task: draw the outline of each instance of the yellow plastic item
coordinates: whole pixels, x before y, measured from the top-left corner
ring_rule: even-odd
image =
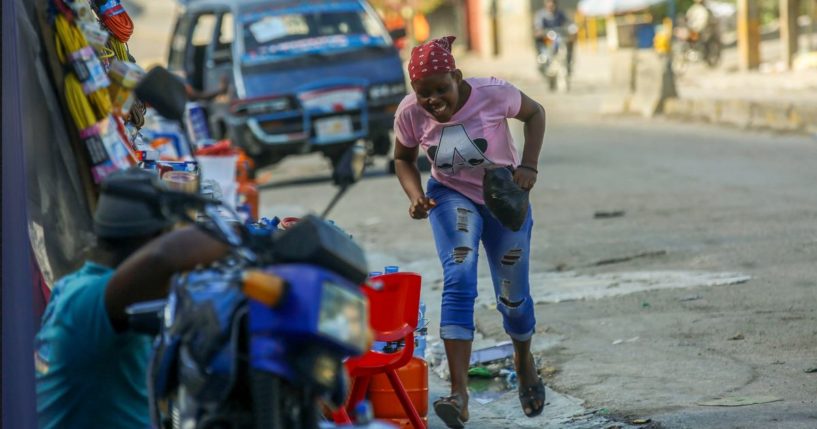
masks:
[[[660,54],[666,54],[670,51],[669,37],[664,33],[657,33],[654,38],[653,42],[655,51]]]
[[[672,20],[668,18],[664,18],[662,25],[662,31],[656,33],[653,42],[655,51],[660,54],[668,54],[671,48],[670,46],[673,29]]]

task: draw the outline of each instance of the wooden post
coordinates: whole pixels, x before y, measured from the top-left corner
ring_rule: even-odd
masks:
[[[499,9],[498,0],[491,0],[490,12],[491,24],[492,32],[493,56],[497,57],[501,54],[501,50],[499,17],[500,10]]]
[[[797,19],[799,8],[799,0],[779,0],[780,18],[780,34],[783,51],[783,57],[787,69],[791,69],[793,64],[794,58],[798,50],[799,30]]]
[[[760,63],[760,59],[759,44],[760,40],[759,33],[759,20],[758,5],[756,0],[737,0],[737,24],[738,40],[739,62],[741,70],[754,70],[758,68]]]
[[[810,7],[811,24],[810,28],[811,28],[809,39],[809,50],[813,51],[817,51],[817,41],[814,36],[817,31],[817,0],[812,0]]]
[[[467,22],[470,48],[479,54],[487,54],[482,37],[483,32],[481,20],[482,18],[481,0],[466,0]]]

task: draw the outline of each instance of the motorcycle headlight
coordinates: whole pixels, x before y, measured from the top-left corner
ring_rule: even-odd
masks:
[[[366,349],[367,343],[368,318],[367,303],[364,297],[340,285],[330,282],[324,282],[320,305],[318,330],[321,334],[346,344],[362,352]]]
[[[374,100],[386,98],[400,95],[405,94],[406,90],[404,83],[400,82],[401,83],[383,84],[374,85],[369,88],[369,98]]]

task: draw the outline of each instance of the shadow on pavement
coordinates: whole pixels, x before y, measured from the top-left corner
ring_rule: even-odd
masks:
[[[258,184],[258,189],[261,190],[286,188],[287,187],[307,185],[329,183],[332,181],[331,175],[322,175],[315,176],[300,177],[284,180],[267,182]],[[379,170],[365,172],[363,178],[375,178],[393,175],[385,170],[377,169]]]

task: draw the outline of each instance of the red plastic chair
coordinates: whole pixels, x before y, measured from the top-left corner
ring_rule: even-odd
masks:
[[[385,353],[369,351],[361,357],[349,358],[346,362],[346,367],[353,380],[351,395],[345,407],[341,407],[333,416],[336,423],[351,423],[348,412],[365,397],[372,376],[385,373],[401,404],[413,426],[417,429],[426,429],[424,424],[397,374],[396,370],[407,364],[414,352],[414,332],[417,326],[421,285],[421,276],[414,273],[394,273],[374,277],[370,280],[374,287],[364,287],[363,290],[369,299],[370,323],[374,333],[375,340],[385,342],[405,340],[405,345],[402,350],[394,353]]]

